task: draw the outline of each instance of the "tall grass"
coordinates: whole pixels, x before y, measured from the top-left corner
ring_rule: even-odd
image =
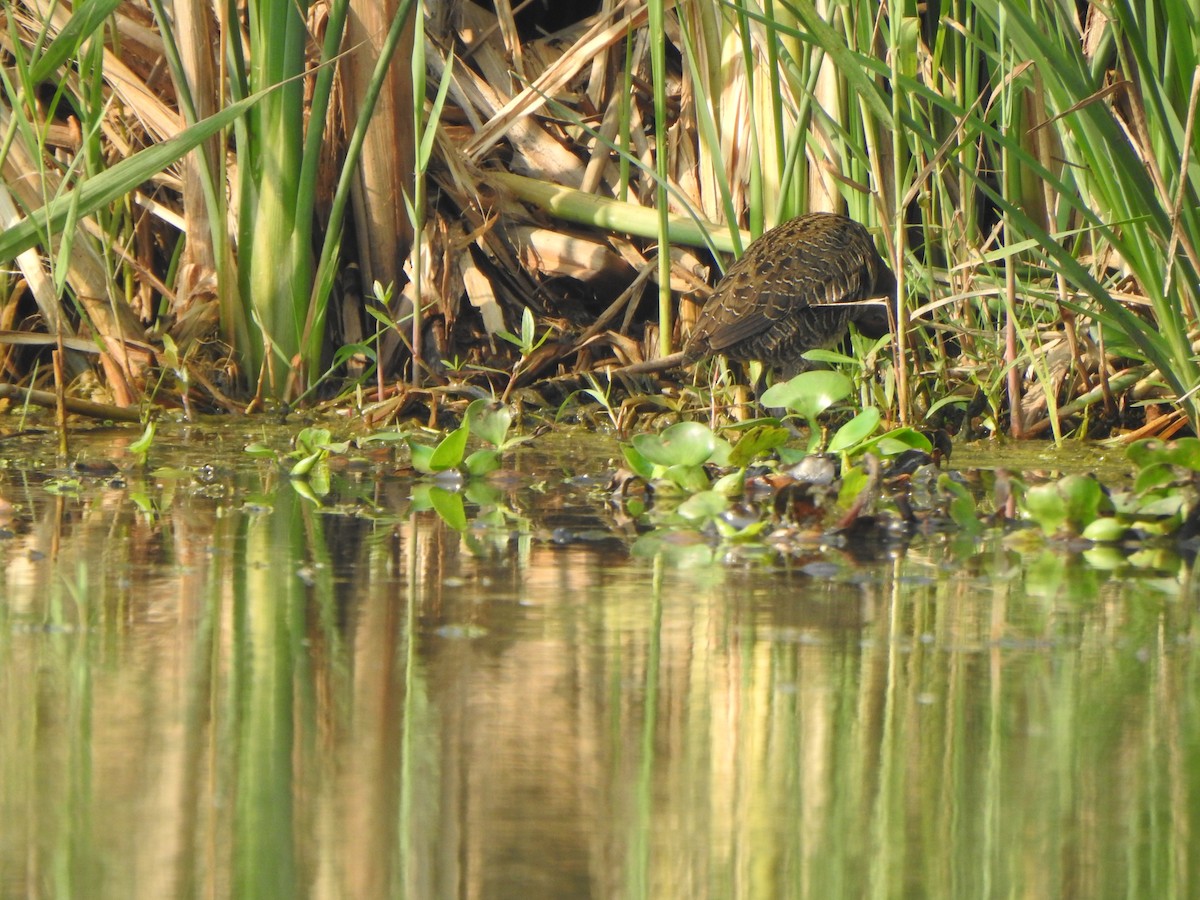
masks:
[[[80,89],[71,99],[71,108],[107,109],[103,100],[114,79],[95,56],[75,56],[77,46],[98,31],[115,4],[82,5],[47,49],[40,38],[17,33],[10,15],[10,40],[17,63],[18,83],[6,82],[10,108],[26,115],[11,123],[9,146],[16,135],[42,186],[42,197],[20,197],[30,215],[0,232],[0,257],[10,259],[29,248],[60,249],[50,260],[70,261],[78,221],[97,215],[106,249],[123,238],[112,207],[146,182],[159,177],[212,138],[231,135],[237,165],[213,167],[230,182],[207,186],[204,195],[187,199],[209,205],[218,267],[225,263],[237,273],[236,280],[220,272],[222,337],[233,348],[236,368],[277,397],[293,396],[320,368],[324,341],[304,341],[305,327],[314,316],[322,328],[333,278],[329,273],[342,232],[340,216],[350,189],[345,176],[323,233],[314,235],[324,167],[334,158],[323,145],[334,71],[348,6],[347,0],[332,3],[323,47],[315,48],[301,9],[295,3],[264,0],[246,7],[247,53],[243,53],[240,28],[223,38],[229,78],[223,85],[198,84],[188,74],[164,8],[154,5],[186,124],[110,166],[96,145],[100,121],[89,120],[85,151],[69,168],[61,190],[50,154],[37,137],[60,114],[56,106],[34,110],[29,99],[49,80]],[[56,280],[60,289],[69,285],[80,297],[130,316],[110,277],[107,289],[63,275]],[[198,90],[215,91],[216,113],[197,121],[195,97]],[[400,4],[388,47],[389,60],[413,0]],[[226,191],[234,198],[236,228],[226,232]],[[325,280],[317,282],[316,247],[324,246]],[[359,124],[365,129],[374,99],[369,88]],[[11,167],[5,182],[18,191],[25,173],[15,174]],[[344,171],[353,171],[355,142],[351,141]],[[90,79],[84,82],[69,73],[86,66]],[[40,302],[47,322],[62,317]],[[118,333],[118,337],[134,336],[135,326]],[[386,67],[376,67],[376,78],[382,81]],[[34,56],[20,52],[27,42]]]

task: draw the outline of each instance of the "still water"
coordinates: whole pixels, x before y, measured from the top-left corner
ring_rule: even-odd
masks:
[[[99,433],[77,453],[116,458],[120,474],[63,471],[37,440],[5,443],[0,495],[0,897],[488,898],[1191,897],[1200,892],[1200,675],[1197,648],[1197,592],[1189,566],[1170,556],[1125,560],[994,537],[921,536],[905,547],[818,548],[790,559],[680,567],[629,556],[634,530],[562,453],[538,444],[464,504],[469,526],[460,532],[419,501],[385,458],[335,465],[327,492],[292,483],[276,463],[244,459],[241,447],[263,435],[236,428],[159,435],[172,457],[142,469],[121,449],[137,434]]]

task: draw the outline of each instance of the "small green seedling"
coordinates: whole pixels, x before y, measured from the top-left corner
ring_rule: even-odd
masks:
[[[499,337],[517,347],[523,360],[527,358],[543,344],[552,335],[552,330],[548,328],[539,338],[536,334],[536,325],[533,313],[529,307],[525,307],[522,316],[521,330],[519,336],[506,330],[500,330],[496,332]]]

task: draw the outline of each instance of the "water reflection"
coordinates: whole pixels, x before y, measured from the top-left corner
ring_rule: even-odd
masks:
[[[983,546],[930,536],[864,565],[849,550],[820,553],[818,568],[803,563],[676,568],[628,559],[627,532],[580,488],[508,486],[481,508],[468,503],[468,531],[453,531],[434,509],[414,510],[411,482],[344,473],[318,507],[269,467],[198,480],[185,470],[57,494],[16,478],[0,485],[17,512],[0,542],[0,822],[0,894],[85,896],[548,897],[1187,896],[1196,878],[1200,743],[1192,574],[1176,559],[1133,565],[991,540]]]

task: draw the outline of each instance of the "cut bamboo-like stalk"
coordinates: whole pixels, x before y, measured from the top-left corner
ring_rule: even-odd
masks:
[[[531,203],[564,220],[652,239],[658,237],[658,213],[653,209],[581,192],[573,189],[506,172],[490,171],[484,175],[485,180],[526,202]],[[710,247],[721,252],[735,252],[728,227],[669,213],[668,222],[672,242],[698,247]],[[742,232],[745,245],[752,239],[748,232]]]

